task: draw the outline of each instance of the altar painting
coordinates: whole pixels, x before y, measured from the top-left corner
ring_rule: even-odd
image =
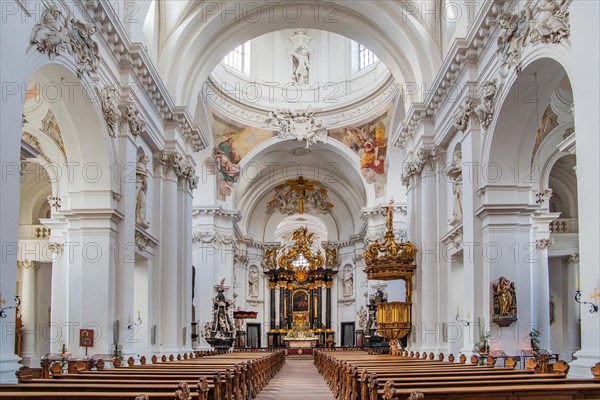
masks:
[[[307,291],[303,290],[296,290],[293,294],[293,312],[309,312],[309,296]]]

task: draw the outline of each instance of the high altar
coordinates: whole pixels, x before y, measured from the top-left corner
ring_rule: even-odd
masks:
[[[288,347],[288,354],[307,354],[306,348],[329,347],[334,345],[334,332],[331,328],[332,286],[334,274],[339,262],[336,248],[327,242],[321,245],[325,255],[315,244],[314,233],[309,233],[306,227],[301,227],[292,234],[293,243],[281,248],[272,248],[266,252],[262,263],[269,281],[271,299],[269,341],[269,347]],[[325,321],[323,322],[323,304],[325,308]],[[325,290],[325,302],[323,303],[323,292]],[[279,315],[278,321],[276,320],[277,310]]]

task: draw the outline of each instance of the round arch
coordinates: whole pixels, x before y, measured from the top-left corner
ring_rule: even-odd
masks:
[[[75,64],[67,57],[58,57],[52,60],[32,49],[27,58],[25,78],[27,82],[38,82],[41,88],[40,101],[44,101],[57,119],[64,143],[66,163],[60,166],[63,170],[59,173],[69,178],[69,191],[79,191],[89,189],[119,192],[118,180],[110,176],[116,159],[116,150],[110,138],[103,118],[98,94],[94,89],[98,84],[85,76],[81,78],[77,76]]]
[[[562,79],[568,75],[568,49],[563,46],[557,46],[552,50],[548,50],[546,45],[527,52],[523,60],[523,68],[520,74],[511,73],[508,80],[504,84],[497,102],[497,113],[484,139],[482,155],[482,166],[494,165],[500,168],[501,175],[496,179],[482,182],[483,187],[489,183],[498,184],[526,184],[530,183],[529,167],[537,129],[545,106],[549,101]],[[518,176],[514,170],[515,165],[519,168]]]
[[[398,82],[432,82],[436,69],[441,63],[441,55],[428,29],[418,20],[417,15],[410,13],[403,7],[395,7],[384,2],[346,2],[342,5],[334,3],[336,23],[328,23],[333,11],[324,7],[314,7],[314,2],[295,2],[299,17],[292,24],[286,12],[290,12],[288,4],[275,3],[266,6],[256,7],[251,11],[241,9],[240,2],[227,1],[217,4],[216,9],[206,10],[207,4],[199,2],[185,10],[185,17],[179,18],[178,28],[173,30],[163,48],[159,63],[159,70],[166,80],[167,84],[177,103],[186,104],[192,111],[197,109],[198,96],[206,79],[214,67],[231,49],[243,42],[270,32],[297,27],[322,30],[334,32],[366,45],[386,64]]]

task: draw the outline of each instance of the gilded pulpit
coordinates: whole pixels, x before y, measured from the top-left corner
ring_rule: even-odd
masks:
[[[393,227],[393,200],[387,206],[386,219],[386,232],[381,243],[377,240],[369,245],[365,253],[366,272],[369,280],[402,280],[405,291],[402,301],[381,301],[377,303],[376,319],[377,323],[377,333],[391,341],[398,341],[406,337],[411,329],[412,290],[413,286],[412,280],[415,270],[414,260],[416,255],[416,250],[412,242],[396,242]]]

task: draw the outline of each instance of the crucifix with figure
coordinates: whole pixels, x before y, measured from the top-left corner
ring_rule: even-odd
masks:
[[[319,182],[306,180],[301,175],[295,180],[289,180],[285,183],[290,187],[290,189],[298,193],[298,203],[299,211],[298,209],[299,214],[304,214],[304,200],[306,196],[307,191],[312,191],[316,190],[315,186],[319,184]]]

